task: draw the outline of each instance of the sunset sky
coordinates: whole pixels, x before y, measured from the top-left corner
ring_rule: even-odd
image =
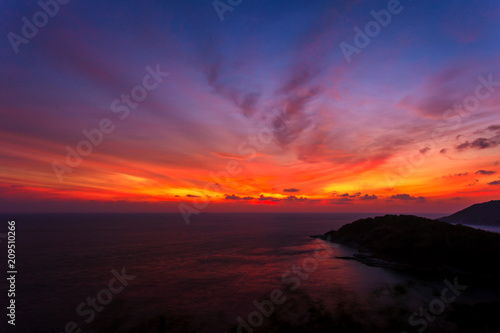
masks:
[[[355,26],[364,31],[366,24],[375,19],[371,12],[387,11],[389,1],[244,1],[219,15],[211,0],[161,1],[69,1],[32,37],[14,47],[8,36],[10,31],[22,37],[23,16],[33,23],[33,14],[42,9],[36,1],[6,1],[2,5],[0,129],[0,212],[80,211],[177,212],[181,203],[198,211],[279,212],[453,212],[478,202],[500,199],[500,1],[401,1],[389,22],[363,47],[346,57],[341,48],[343,42],[355,47]],[[88,139],[83,130],[98,144],[80,143]]]

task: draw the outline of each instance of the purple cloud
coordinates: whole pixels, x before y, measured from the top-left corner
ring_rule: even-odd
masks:
[[[258,200],[260,201],[264,201],[279,202],[281,201],[281,199],[272,197],[266,197],[262,195],[261,194]]]
[[[479,170],[474,174],[479,175],[493,175],[497,173],[496,171],[484,170]]]
[[[365,194],[365,195],[360,197],[360,200],[366,201],[371,200],[375,200],[379,198],[375,195],[371,195]]]
[[[428,147],[424,147],[426,148],[420,149],[420,153],[424,155],[429,151],[432,150]]]
[[[338,197],[347,198],[353,198],[358,197],[362,194],[359,192],[358,192],[353,195],[348,194],[350,193],[343,193],[345,194],[338,195]]]
[[[461,151],[468,149],[476,149],[480,150],[489,148],[493,148],[499,145],[500,141],[500,136],[493,136],[495,137],[487,138],[478,138],[471,142],[467,141],[457,146],[456,145],[456,150]]]
[[[392,196],[388,198],[391,200],[412,201],[423,201],[427,200],[423,196],[417,197],[411,196],[408,194],[397,194]]]

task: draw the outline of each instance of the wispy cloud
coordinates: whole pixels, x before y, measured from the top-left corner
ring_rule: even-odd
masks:
[[[479,170],[474,174],[479,175],[493,175],[497,173],[497,171],[485,170]]]

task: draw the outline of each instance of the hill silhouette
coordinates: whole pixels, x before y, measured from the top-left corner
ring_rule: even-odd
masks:
[[[322,239],[356,248],[361,252],[352,257],[343,259],[354,259],[369,265],[422,272],[433,273],[441,272],[446,273],[452,272],[484,278],[500,278],[500,267],[490,260],[500,256],[500,234],[484,231],[461,225],[453,225],[448,223],[410,215],[388,215],[380,217],[361,219],[341,227],[337,232],[333,230],[318,237]]]
[[[465,209],[446,217],[439,218],[439,220],[447,222],[456,224],[479,225],[491,225],[500,226],[500,200],[491,201],[473,205]]]

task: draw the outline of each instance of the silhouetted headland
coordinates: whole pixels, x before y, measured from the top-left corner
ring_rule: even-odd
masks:
[[[355,248],[360,252],[352,257],[342,259],[356,260],[368,265],[427,274],[451,273],[483,279],[498,279],[500,275],[500,267],[495,263],[500,255],[500,234],[484,231],[461,225],[454,225],[444,222],[411,215],[386,215],[380,217],[361,219],[341,227],[338,231],[333,230],[322,235],[315,237]]]

